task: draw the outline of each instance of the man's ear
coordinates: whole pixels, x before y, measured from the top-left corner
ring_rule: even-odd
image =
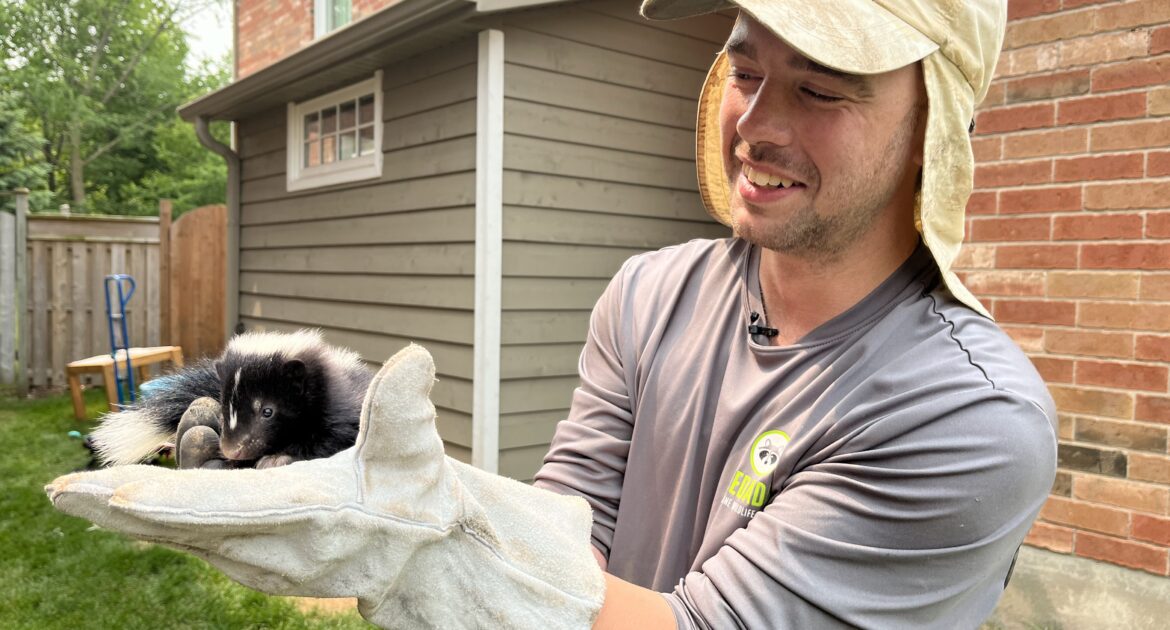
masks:
[[[284,362],[281,368],[281,374],[286,383],[297,388],[298,390],[303,388],[306,372],[306,367],[304,363],[297,359],[291,359]]]

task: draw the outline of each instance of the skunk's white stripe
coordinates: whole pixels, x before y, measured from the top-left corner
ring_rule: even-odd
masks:
[[[96,453],[101,461],[114,465],[123,465],[139,463],[154,454],[164,444],[175,439],[174,433],[159,428],[152,417],[139,411],[132,410],[108,414],[103,418],[101,424],[93,430],[92,435]]]

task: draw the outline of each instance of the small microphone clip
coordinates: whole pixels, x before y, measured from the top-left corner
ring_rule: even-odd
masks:
[[[779,332],[777,329],[758,325],[754,323],[759,319],[759,313],[753,311],[750,318],[752,323],[748,327],[748,331],[750,335],[761,335],[769,338],[777,336]]]

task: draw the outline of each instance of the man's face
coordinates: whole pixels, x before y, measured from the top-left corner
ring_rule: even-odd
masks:
[[[849,75],[830,70],[808,60],[747,15],[742,13],[727,43],[730,68],[720,113],[725,169],[731,188],[732,227],[738,236],[763,247],[815,260],[833,260],[883,216],[901,210],[909,222],[921,153],[925,103],[918,64],[879,75]]]

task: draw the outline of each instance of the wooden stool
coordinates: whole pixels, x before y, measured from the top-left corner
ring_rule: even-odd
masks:
[[[118,409],[117,383],[114,370],[114,358],[107,354],[70,362],[65,368],[71,392],[75,418],[79,420],[85,420],[85,408],[81,393],[79,374],[102,372],[104,380],[109,408],[112,412]],[[131,366],[138,371],[136,384],[145,380],[145,366],[170,361],[177,367],[183,366],[183,354],[180,346],[163,346],[159,347],[129,348]],[[126,351],[118,350],[117,361],[124,367]]]

